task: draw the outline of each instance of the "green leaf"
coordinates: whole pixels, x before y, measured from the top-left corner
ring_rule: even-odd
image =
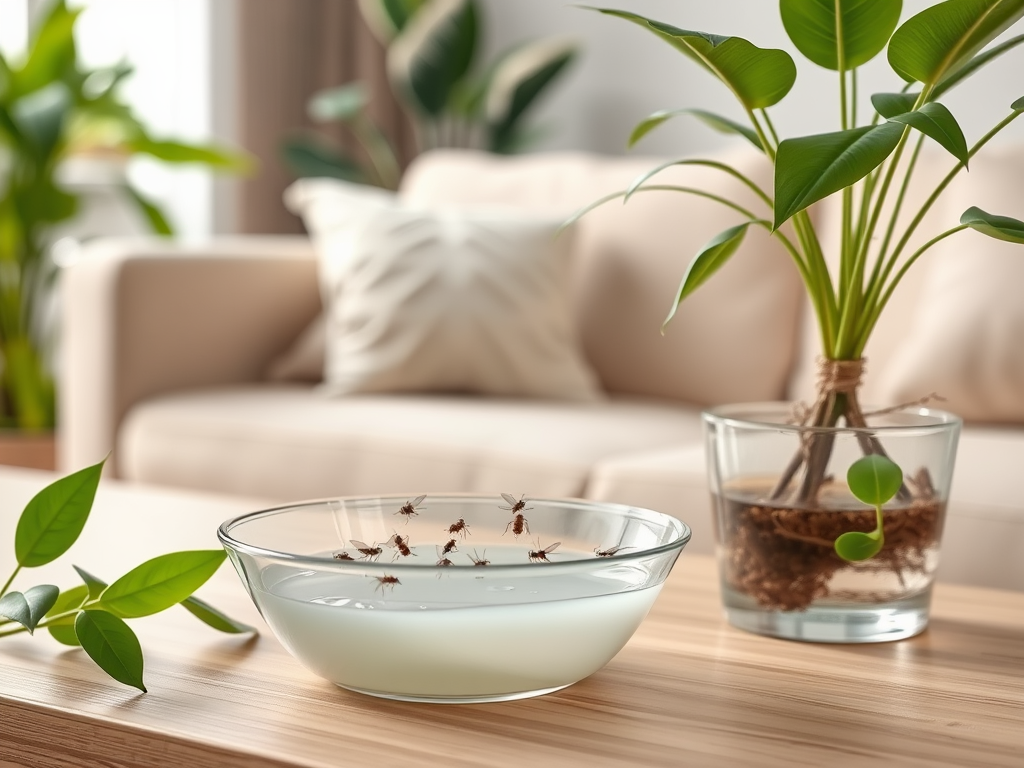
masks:
[[[871,95],[871,102],[878,114],[885,118],[891,118],[912,111],[919,97],[919,93],[879,93]]]
[[[837,26],[841,29],[845,70],[856,68],[869,61],[884,49],[898,23],[902,7],[902,0],[844,0],[838,3],[834,0],[780,0],[780,12],[783,24],[789,37],[800,52],[814,63],[831,70],[839,70]],[[837,5],[840,11],[838,26],[836,13]]]
[[[466,75],[472,62],[477,38],[476,5],[468,0],[431,0],[411,21],[388,49],[388,71],[399,92],[412,101],[417,110],[433,117],[439,116],[446,108],[457,83]]]
[[[893,69],[908,82],[916,81],[934,85],[951,76],[968,63],[975,53],[1024,16],[1024,0],[947,0],[928,8],[909,19],[893,35],[889,44],[888,59]]]
[[[123,618],[134,618],[150,615],[164,610],[180,602],[189,596],[212,576],[227,556],[223,549],[176,552],[162,555],[147,561],[115,581],[102,593],[98,606]]]
[[[205,602],[195,597],[188,597],[180,605],[208,625],[222,632],[235,634],[242,633],[250,633],[259,634],[255,628],[232,619],[222,612]]]
[[[91,595],[87,585],[83,584],[60,593],[55,604],[47,613],[45,617],[48,621],[46,628],[54,639],[65,645],[76,647],[80,645],[74,629],[75,616],[73,615],[58,620],[53,624],[49,620],[54,616],[72,611],[81,607]]]
[[[884,538],[877,529],[869,533],[859,532],[848,532],[841,535],[834,541],[834,549],[841,558],[849,562],[857,562],[869,559],[878,554],[884,545]]]
[[[1024,111],[1024,97],[1020,97],[1022,98],[1018,99],[1011,104],[1011,109],[1014,111]]]
[[[36,567],[50,562],[66,552],[78,538],[88,518],[105,460],[56,481],[42,490],[28,503],[19,520],[15,534],[15,550],[18,563],[24,567]]]
[[[53,606],[59,596],[59,588],[52,585],[41,585],[30,588],[23,593],[15,591],[8,592],[0,598],[0,616],[14,621],[22,625],[32,634],[38,623]]]
[[[318,140],[300,137],[287,140],[281,147],[282,157],[285,163],[294,174],[301,178],[317,177],[336,178],[357,183],[367,183],[366,176],[360,167],[351,159],[338,153]]]
[[[167,163],[197,163],[230,171],[243,172],[250,170],[252,165],[251,161],[247,156],[240,153],[210,145],[196,145],[170,140],[154,140],[147,137],[136,137],[126,142],[126,146],[133,151],[150,155]]]
[[[898,144],[904,130],[902,125],[895,123],[884,123],[876,126],[786,140],[780,143],[776,157],[774,229],[778,229],[786,220],[815,202],[857,182],[879,166],[892,152]]]
[[[952,113],[943,105],[937,102],[931,102],[924,105],[918,110],[891,117],[890,121],[909,125],[932,139],[948,151],[966,167],[969,161],[969,149],[961,128]]]
[[[671,309],[662,326],[662,332],[674,316],[680,303],[722,267],[741,245],[748,228],[753,222],[746,222],[721,232],[701,248],[697,255],[691,262],[681,282]]]
[[[728,133],[742,135],[759,150],[764,151],[759,138],[754,130],[749,127],[732,120],[704,110],[685,108],[673,110],[663,110],[651,114],[637,125],[630,136],[628,144],[630,148],[651,131],[670,119],[680,115],[690,115],[697,118],[710,127],[722,133]]]
[[[76,57],[76,51],[73,30],[76,19],[82,9],[69,10],[63,2],[51,3],[48,15],[42,21],[32,42],[26,63],[18,73],[16,95],[30,93],[58,80],[73,68]]]
[[[146,692],[143,678],[144,662],[141,646],[136,636],[126,623],[116,616],[103,610],[87,609],[79,613],[74,624],[76,636],[82,647],[98,666],[117,681]]]
[[[1012,218],[990,214],[976,207],[970,207],[961,217],[960,222],[977,231],[996,239],[1019,244],[1024,244],[1024,222]]]
[[[90,600],[96,599],[108,585],[107,583],[76,565],[73,565],[74,570],[78,573],[84,584],[87,586]]]
[[[400,32],[404,29],[414,15],[428,0],[359,0],[359,7],[365,21],[379,40],[386,45]]]
[[[903,473],[899,466],[886,457],[878,454],[870,454],[859,459],[850,466],[847,473],[847,480],[850,490],[860,501],[873,506],[880,506],[893,497],[899,490],[903,481]]]
[[[627,20],[649,30],[713,74],[730,89],[747,109],[761,109],[778,103],[791,89],[796,79],[796,66],[789,54],[781,50],[759,48],[743,38],[722,36],[682,29],[628,12],[611,9],[591,8],[602,13]]]
[[[534,42],[521,46],[502,58],[490,75],[485,96],[486,116],[491,135],[490,142],[492,148],[501,148],[517,133],[518,124],[523,115],[543,92],[553,83],[575,57],[576,45],[567,40],[549,39]]]
[[[1020,35],[1007,40],[1002,43],[975,56],[968,62],[954,72],[950,73],[943,77],[932,91],[929,98],[933,100],[940,98],[945,92],[954,87],[969,76],[1001,55],[1024,42],[1024,35]]]
[[[55,82],[20,99],[10,108],[10,116],[17,126],[19,132],[41,163],[49,160],[55,152],[63,134],[65,123],[72,106],[71,96],[66,86],[60,82]]]
[[[354,82],[339,87],[322,90],[316,93],[309,101],[307,105],[307,112],[312,120],[318,122],[326,122],[335,121],[348,122],[360,115],[369,103],[369,95],[364,84],[360,82]]]
[[[164,236],[170,236],[174,234],[172,226],[161,209],[156,204],[149,200],[128,183],[121,187],[129,199],[134,202],[155,233]]]

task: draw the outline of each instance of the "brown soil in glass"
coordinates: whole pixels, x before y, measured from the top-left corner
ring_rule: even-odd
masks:
[[[759,605],[772,610],[804,610],[815,600],[830,596],[830,581],[838,571],[851,566],[834,553],[833,541],[847,531],[869,532],[875,528],[875,510],[837,510],[824,507],[800,509],[750,500],[767,498],[770,487],[755,496],[747,488],[739,498],[713,498],[714,507],[722,517],[724,524],[720,530],[725,558],[725,581],[731,588],[754,599]],[[902,584],[907,574],[925,574],[927,551],[937,545],[944,516],[944,504],[932,498],[918,498],[901,507],[883,508],[885,546],[877,556],[857,567],[894,573]]]

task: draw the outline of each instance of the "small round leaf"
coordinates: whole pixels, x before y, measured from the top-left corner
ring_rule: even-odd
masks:
[[[886,457],[878,454],[872,454],[862,458],[852,464],[847,472],[847,482],[852,493],[862,502],[875,506],[883,505],[896,494],[903,482],[903,473],[899,466]]]

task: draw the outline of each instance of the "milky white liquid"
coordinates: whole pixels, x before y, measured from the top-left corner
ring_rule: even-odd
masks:
[[[460,568],[458,574],[405,576],[403,583],[383,588],[373,577],[301,572],[273,584],[269,590],[253,590],[264,616],[282,642],[311,671],[342,686],[380,694],[413,697],[483,698],[562,687],[582,679],[605,665],[629,639],[653,605],[661,585],[612,594],[603,593],[644,582],[641,571],[626,566],[616,573],[547,575],[542,580],[476,573],[473,568]]]

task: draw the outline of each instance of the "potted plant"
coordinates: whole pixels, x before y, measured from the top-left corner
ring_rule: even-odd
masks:
[[[859,398],[864,350],[879,318],[908,269],[935,244],[968,229],[1015,243],[1024,243],[1024,222],[970,207],[955,224],[911,252],[907,244],[946,187],[985,145],[1024,111],[1020,92],[1008,97],[1008,115],[971,146],[941,97],[1024,40],[1024,34],[987,47],[1024,16],[1024,0],[944,0],[900,24],[901,0],[779,0],[781,20],[794,46],[810,61],[837,73],[838,132],[780,139],[768,111],[784,99],[798,76],[795,61],[786,51],[760,48],[745,39],[692,31],[620,10],[594,9],[633,23],[664,40],[722,82],[737,97],[746,119],[742,122],[695,109],[656,112],[635,127],[631,143],[670,118],[687,113],[751,142],[774,165],[774,190],[763,189],[731,167],[712,160],[685,159],[650,170],[627,190],[593,205],[655,187],[646,181],[671,164],[707,165],[737,177],[756,192],[764,208],[755,212],[724,199],[717,200],[739,212],[745,220],[712,238],[689,263],[668,316],[736,252],[750,227],[764,228],[786,248],[803,280],[820,330],[821,356],[816,400],[798,412],[786,404],[722,407],[705,413],[710,480],[716,517],[724,602],[731,623],[757,632],[799,639],[844,642],[889,640],[916,634],[926,626],[931,586],[959,428],[957,417],[924,408],[865,413]],[[904,227],[899,218],[924,140],[931,139],[952,155],[951,169]],[[897,78],[896,92],[873,94],[874,115],[869,124],[858,124],[857,69],[884,51]],[[838,243],[822,243],[807,208],[834,195],[843,213]],[[831,269],[825,253],[836,248],[839,268]],[[715,198],[700,190],[680,189],[684,192]]]
[[[387,63],[392,89],[412,121],[420,151],[441,147],[479,148],[505,154],[518,152],[537,138],[537,130],[524,126],[524,116],[541,95],[566,69],[576,55],[576,45],[567,39],[547,38],[514,46],[483,67],[473,67],[480,37],[480,12],[477,0],[360,0],[360,9],[372,31],[387,49]],[[316,137],[299,136],[286,141],[282,148],[285,161],[299,177],[325,176],[396,189],[401,174],[395,150],[368,114],[369,95],[362,83],[356,82],[314,93],[308,105],[309,116],[318,123],[339,122],[349,130],[362,151],[362,159],[343,153]]]
[[[118,95],[119,84],[132,72],[128,66],[89,70],[78,61],[73,28],[80,9],[71,10],[60,0],[54,3],[35,31],[25,59],[17,65],[0,56],[0,266],[0,426],[23,435],[48,437],[52,462],[52,430],[55,424],[54,383],[46,355],[45,303],[51,291],[56,271],[48,252],[55,225],[75,217],[79,197],[62,186],[58,178],[60,166],[70,157],[87,155],[113,157],[122,163],[135,154],[145,154],[166,162],[200,163],[231,170],[245,168],[248,160],[237,154],[210,147],[153,138]],[[124,198],[137,206],[146,221],[160,234],[172,234],[170,225],[158,206],[124,181]]]

